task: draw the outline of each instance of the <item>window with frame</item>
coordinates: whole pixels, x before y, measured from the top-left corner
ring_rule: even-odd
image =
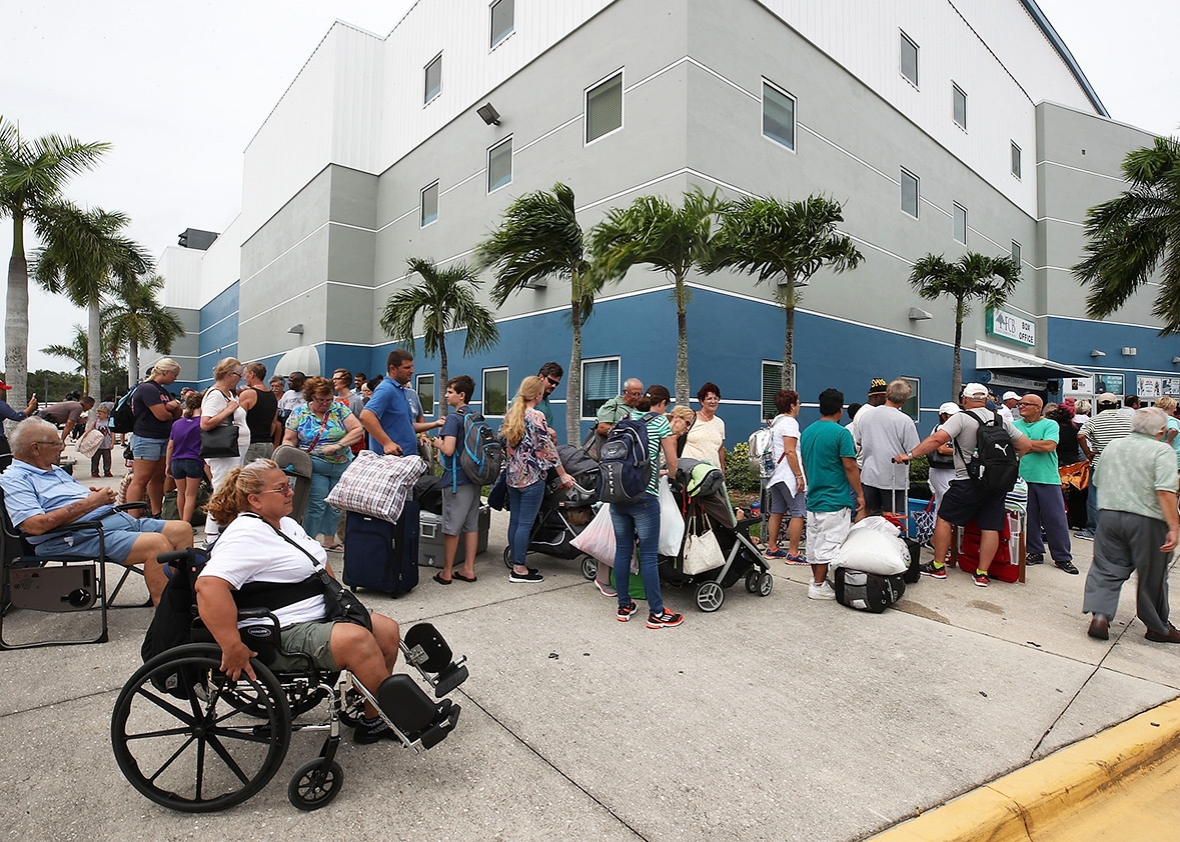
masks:
[[[429,102],[441,93],[442,57],[442,52],[426,65],[424,73],[424,103]]]
[[[416,391],[422,406],[423,414],[426,417],[434,416],[436,412],[435,405],[436,400],[435,387],[435,376],[432,372],[431,374],[416,375]]]
[[[900,176],[901,198],[901,210],[917,219],[919,215],[919,178],[902,168]]]
[[[488,149],[487,176],[487,192],[489,193],[511,183],[513,175],[512,154],[512,139],[511,137]]]
[[[958,86],[952,83],[953,95],[953,118],[955,123],[965,130],[967,127],[967,94]]]
[[[919,46],[903,32],[900,32],[900,73],[916,87],[919,85]]]
[[[589,143],[622,127],[623,121],[623,75],[621,71],[587,90],[585,101],[585,142]]]
[[[484,369],[482,375],[482,414],[488,416],[503,417],[506,413],[508,405],[508,368],[497,368],[495,369]]]
[[[582,418],[594,418],[604,403],[620,394],[620,358],[609,358],[611,359],[582,360],[582,394],[580,414]]]
[[[795,99],[780,88],[763,78],[762,91],[762,132],[764,136],[781,144],[792,150],[795,150]]]
[[[1022,267],[1022,257],[1021,246],[1018,242],[1013,240],[1011,243],[1011,249],[1010,256],[1016,265],[1018,270]]]
[[[904,380],[909,383],[912,389],[912,393],[900,409],[905,414],[916,422],[919,420],[920,410],[920,378],[903,376],[898,379]]]
[[[958,242],[965,245],[967,244],[967,232],[968,226],[967,209],[957,203],[954,203],[953,217],[954,221],[953,226],[954,239]]]
[[[438,217],[438,208],[439,186],[437,181],[422,190],[420,200],[420,227],[424,227],[427,225],[436,221]]]
[[[1022,177],[1022,155],[1021,148],[1015,142],[1011,142],[1011,171],[1012,175],[1019,179]]]
[[[514,31],[514,0],[497,0],[490,5],[490,47],[494,47]]]
[[[772,419],[779,413],[773,399],[782,386],[782,361],[773,361],[763,360],[761,364],[761,419],[766,420]],[[792,362],[792,382],[797,385],[797,364]]]

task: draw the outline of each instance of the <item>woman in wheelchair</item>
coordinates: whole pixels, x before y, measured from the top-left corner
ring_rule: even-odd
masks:
[[[199,616],[222,650],[221,669],[236,681],[242,672],[255,679],[249,660],[257,654],[244,643],[238,627],[254,621],[239,622],[233,592],[252,582],[274,583],[277,588],[307,581],[320,565],[332,576],[325,549],[290,517],[293,493],[287,477],[272,460],[260,459],[232,470],[210,500],[207,511],[223,528],[195,585]],[[271,610],[279,620],[281,649],[308,654],[317,667],[328,670],[348,670],[366,687],[375,692],[392,673],[399,653],[400,630],[396,621],[380,614],[371,614],[372,630],[346,621],[326,621],[325,597],[321,594],[300,598],[298,592],[290,591],[298,600]],[[363,720],[355,727],[354,740],[363,745],[397,737],[367,701]],[[307,668],[303,659],[290,659],[279,654],[271,668],[278,671]]]

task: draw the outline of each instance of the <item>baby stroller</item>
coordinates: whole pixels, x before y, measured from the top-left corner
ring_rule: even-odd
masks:
[[[597,503],[596,493],[599,464],[581,448],[563,444],[558,450],[562,465],[576,479],[573,489],[565,489],[554,471],[547,480],[545,492],[539,512],[531,532],[528,550],[563,559],[580,559],[582,575],[592,581],[597,575],[598,560],[570,544],[586,527],[593,518]],[[510,549],[506,547],[503,556],[506,566],[512,567]]]
[[[729,505],[720,471],[690,459],[681,459],[674,485],[686,524],[697,523],[697,534],[710,530],[718,541],[724,561],[721,566],[693,575],[683,573],[683,545],[677,557],[660,556],[661,579],[673,587],[693,587],[696,606],[705,613],[716,612],[723,604],[726,590],[744,577],[747,592],[765,597],[773,590],[773,581],[768,562],[749,538],[749,529],[760,522],[759,518],[736,519]]]

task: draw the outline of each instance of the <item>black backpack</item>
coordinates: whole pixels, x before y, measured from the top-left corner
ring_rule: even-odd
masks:
[[[649,444],[647,423],[659,413],[645,414],[641,419],[624,418],[617,423],[600,449],[600,466],[597,489],[598,498],[603,502],[617,504],[633,504],[642,499],[650,482],[653,468],[648,451]]]
[[[133,431],[135,416],[133,404],[133,395],[135,390],[131,389],[118,400],[111,415],[108,426],[111,431],[117,433],[128,433]]]
[[[834,577],[837,602],[848,607],[873,613],[880,613],[896,602],[904,595],[906,587],[905,574],[882,575],[841,567],[836,569]]]
[[[956,440],[954,447],[965,463],[968,476],[989,494],[1006,494],[1012,490],[1019,476],[1018,457],[1010,435],[1004,427],[998,414],[994,412],[991,420],[984,422],[972,411],[966,411],[967,415],[978,424],[976,452],[970,461],[964,458]]]

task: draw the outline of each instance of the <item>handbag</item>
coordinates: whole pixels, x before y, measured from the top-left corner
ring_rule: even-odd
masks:
[[[413,490],[417,480],[427,469],[426,463],[416,456],[379,455],[373,451],[366,450],[361,452],[352,462],[326,497],[327,504],[335,509],[359,513],[396,523],[401,515],[406,501]]]
[[[361,626],[372,632],[372,619],[369,611],[352,591],[346,588],[328,573],[320,562],[315,557],[280,530],[275,529],[276,533],[284,540],[304,553],[312,563],[315,574],[319,579],[324,589],[325,611],[325,622],[341,621]]]
[[[498,511],[504,510],[507,502],[507,486],[506,467],[505,467],[490,490],[487,500],[489,507]]]
[[[240,456],[238,445],[238,428],[232,422],[228,421],[210,430],[201,429],[200,434],[201,445],[200,454],[202,459],[236,457]]]
[[[88,457],[92,457],[99,449],[106,436],[96,428],[94,428],[85,433],[79,441],[76,447],[77,451],[82,455]]]
[[[687,575],[696,575],[722,567],[725,563],[725,559],[716,537],[712,531],[706,531],[700,534],[694,534],[698,523],[697,519],[693,517],[689,530],[689,534],[685,542],[681,568],[683,573]]]

